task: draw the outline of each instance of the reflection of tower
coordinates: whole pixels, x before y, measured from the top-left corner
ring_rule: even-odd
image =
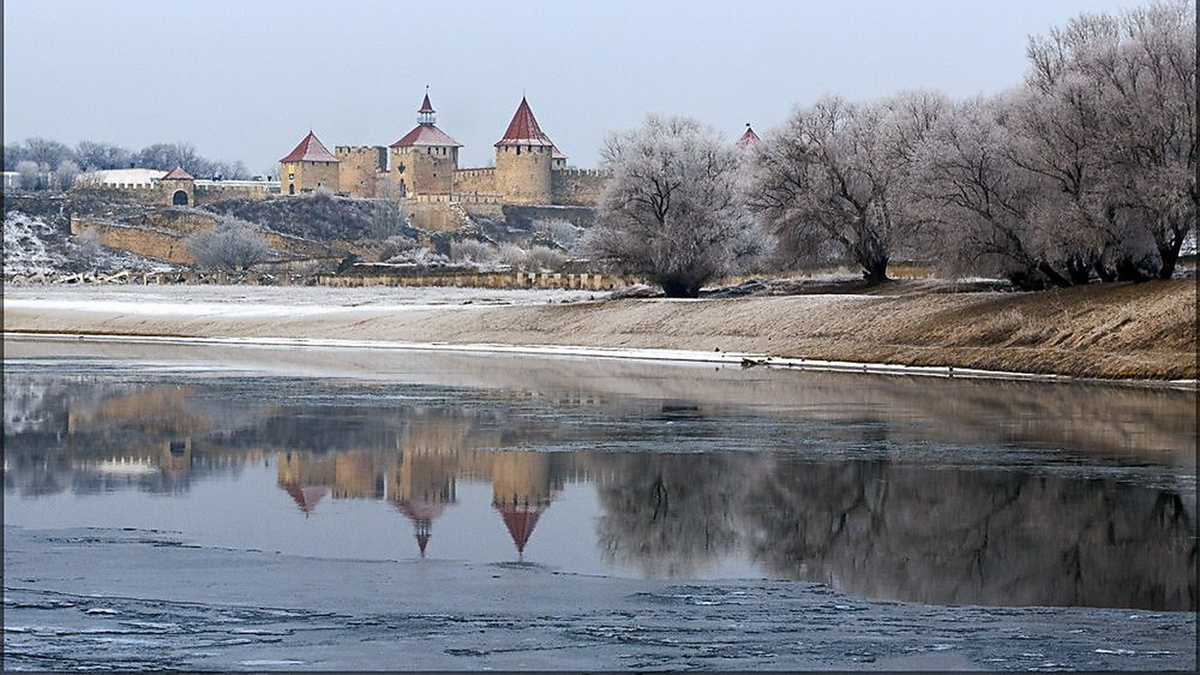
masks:
[[[329,493],[329,485],[336,483],[336,461],[330,458],[313,459],[296,453],[280,451],[277,455],[277,484],[291,496],[306,517],[313,511],[318,501]]]
[[[168,440],[160,455],[159,464],[163,477],[170,483],[177,483],[182,481],[190,472],[192,457],[192,443],[191,438]]]
[[[421,556],[424,557],[431,534],[433,520],[441,515],[446,504],[453,504],[456,499],[455,466],[457,453],[464,443],[465,429],[461,422],[451,419],[439,419],[426,423],[413,424],[406,428],[399,445],[404,448],[400,463],[389,472],[388,495],[394,506],[414,523],[415,536]]]
[[[493,507],[500,512],[519,554],[523,557],[524,549],[540,516],[550,504],[552,497],[550,455],[543,453],[528,451],[502,451],[494,453],[492,482],[493,488]]]

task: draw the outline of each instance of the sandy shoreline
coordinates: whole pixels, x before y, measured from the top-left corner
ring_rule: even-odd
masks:
[[[490,296],[456,292],[429,300],[410,292],[396,299],[382,293],[337,294],[329,289],[246,289],[242,287],[114,287],[98,291],[86,288],[5,287],[4,324],[5,333],[222,339],[235,341],[290,340],[298,344],[394,345],[421,348],[488,350],[727,362],[753,361],[800,367],[937,375],[1017,377],[1054,376],[1194,385],[1196,376],[1195,283],[1188,281],[1075,289],[1035,294],[987,293],[892,295],[810,295],[691,300],[639,299],[589,301],[584,293],[539,296],[517,292]]]

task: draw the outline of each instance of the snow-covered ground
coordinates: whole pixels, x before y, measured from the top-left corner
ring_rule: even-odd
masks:
[[[42,218],[34,217],[18,211],[5,212],[4,230],[3,269],[6,274],[45,274],[80,271],[113,272],[125,269],[144,271],[165,271],[173,269],[170,265],[121,251],[104,248],[70,236],[59,227]]]
[[[441,287],[386,287],[336,288],[312,286],[185,285],[140,286],[136,285],[21,285],[5,287],[4,306],[30,306],[97,309],[105,303],[121,303],[123,311],[141,314],[202,314],[226,312],[243,315],[256,312],[265,315],[285,311],[293,314],[359,308],[400,310],[434,306],[447,307],[458,305],[526,305],[584,301],[607,296],[604,292],[559,289],[529,290]]]

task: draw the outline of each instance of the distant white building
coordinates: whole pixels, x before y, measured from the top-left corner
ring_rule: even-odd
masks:
[[[19,189],[21,186],[20,176],[19,172],[13,171],[3,171],[3,190],[10,190]]]
[[[168,172],[164,170],[154,169],[131,168],[123,169],[102,170],[83,173],[76,177],[75,184],[83,184],[101,187],[128,188],[147,188],[155,186]]]

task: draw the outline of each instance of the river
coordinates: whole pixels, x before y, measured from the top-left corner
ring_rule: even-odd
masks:
[[[5,667],[19,668],[415,669],[438,668],[775,668],[1194,669],[1196,558],[1195,392],[1112,386],[928,379],[626,361],[356,349],[296,349],[19,339],[5,342]],[[399,648],[420,634],[437,647],[421,658]],[[733,606],[748,615],[713,616]]]

